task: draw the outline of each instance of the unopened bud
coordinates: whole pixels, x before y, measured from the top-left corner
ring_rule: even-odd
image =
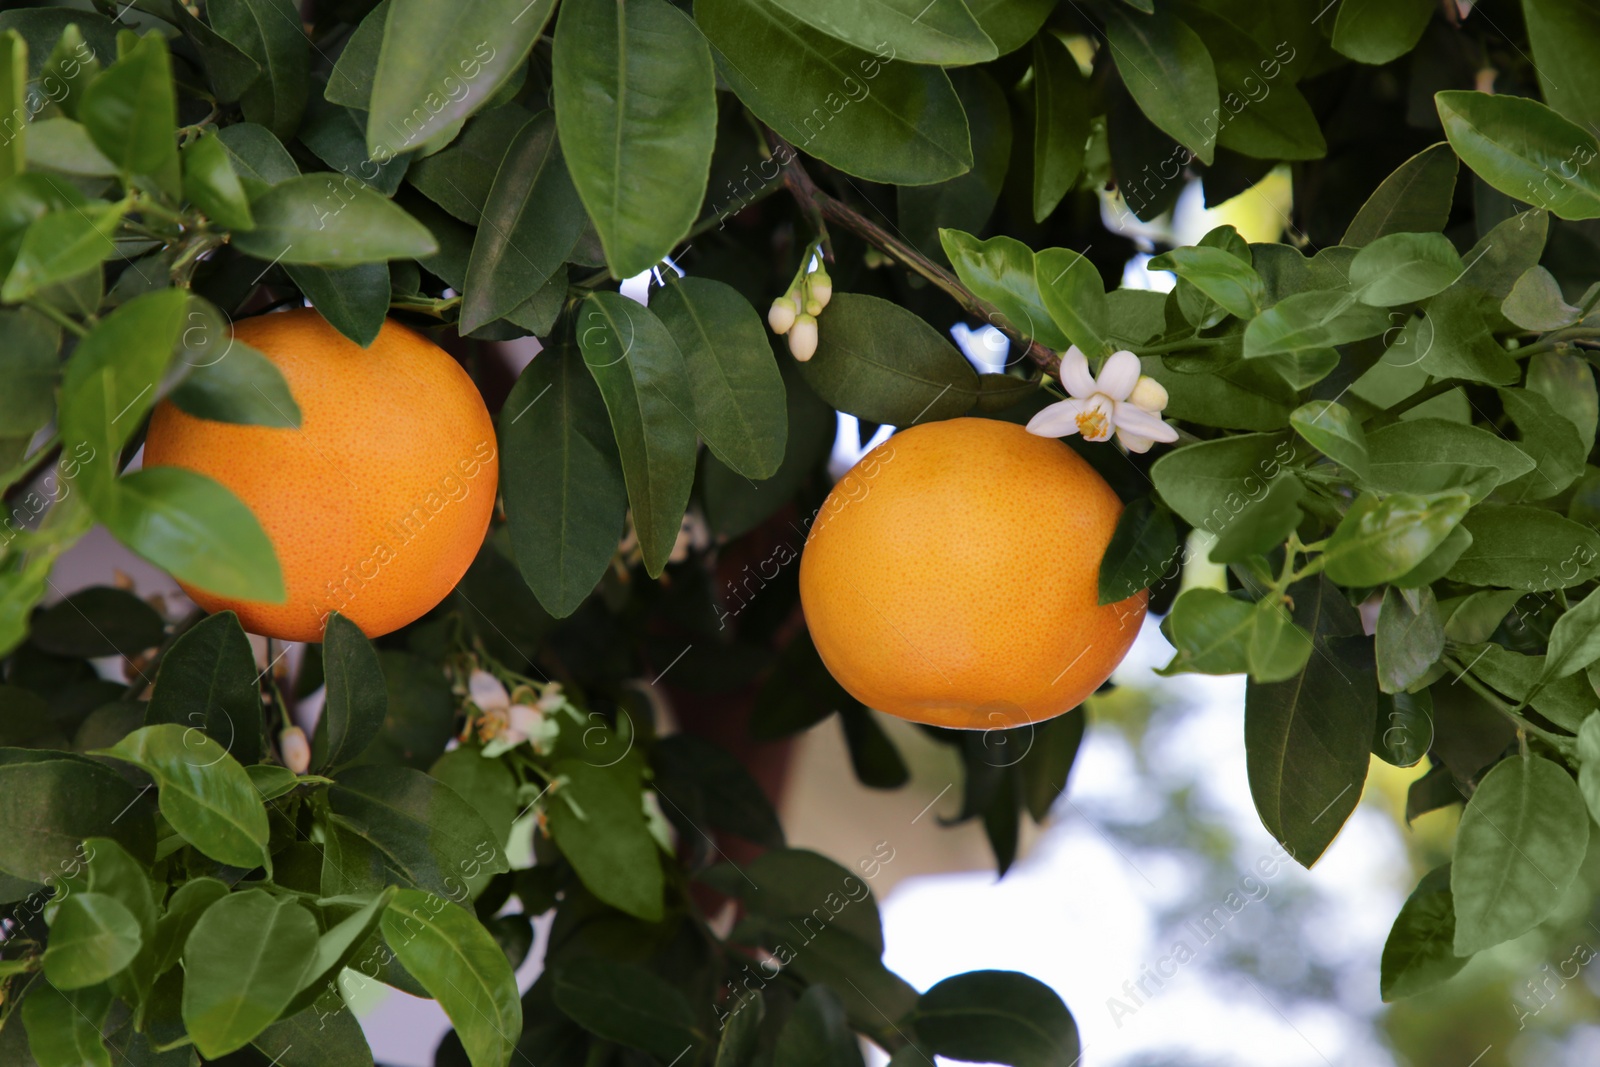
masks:
[[[309,768],[311,759],[310,747],[304,731],[299,726],[291,726],[282,731],[279,737],[279,749],[285,766],[297,776],[305,774]]]
[[[797,311],[794,300],[791,296],[786,294],[773,301],[768,313],[767,320],[769,325],[773,332],[780,335],[788,333],[795,322]]]
[[[789,333],[789,348],[794,357],[799,361],[804,362],[810,360],[816,351],[818,339],[817,324],[816,318],[808,313],[797,316]]]
[[[826,307],[831,299],[833,290],[831,278],[824,270],[820,268],[809,276],[809,289],[810,295],[817,304],[819,308]]]
[[[1129,396],[1129,401],[1137,407],[1153,413],[1159,413],[1167,406],[1169,399],[1167,391],[1159,382],[1147,376],[1140,376]]]
[[[813,297],[807,300],[805,307],[805,313],[813,317],[820,315],[823,308],[823,302]]]

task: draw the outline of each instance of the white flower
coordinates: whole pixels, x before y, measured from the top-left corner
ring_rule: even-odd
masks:
[[[1075,345],[1062,356],[1060,379],[1070,398],[1044,408],[1031,419],[1026,430],[1039,436],[1060,437],[1081,433],[1087,441],[1104,442],[1115,434],[1130,452],[1144,453],[1157,441],[1169,443],[1177,441],[1177,432],[1162,421],[1159,415],[1169,401],[1165,389],[1153,379],[1141,375],[1139,358],[1130,351],[1117,351],[1105,363],[1098,378],[1091,374],[1087,359]]]
[[[509,696],[503,684],[488,671],[477,669],[470,673],[468,686],[470,699],[480,709],[485,712],[505,711],[510,705]]]

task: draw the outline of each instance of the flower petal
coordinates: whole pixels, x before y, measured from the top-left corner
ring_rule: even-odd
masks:
[[[503,684],[489,672],[480,669],[472,671],[469,677],[469,694],[473,703],[486,712],[506,709],[510,705],[509,696]]]
[[[1026,427],[1027,431],[1036,435],[1056,438],[1073,435],[1079,432],[1077,418],[1084,408],[1083,401],[1073,398],[1052,404],[1042,409],[1031,418]]]
[[[1062,357],[1059,379],[1066,390],[1071,396],[1081,399],[1086,399],[1097,391],[1094,377],[1090,371],[1087,359],[1077,346],[1071,346]]]
[[[1135,435],[1166,443],[1175,442],[1178,438],[1176,430],[1164,423],[1160,417],[1129,403],[1116,404],[1114,422],[1119,430],[1126,430]]]
[[[1154,443],[1152,439],[1134,434],[1120,428],[1115,432],[1118,439],[1129,452],[1142,454],[1148,451]]]
[[[1133,390],[1141,374],[1141,365],[1137,356],[1130,351],[1123,350],[1115,353],[1106,360],[1096,381],[1096,390],[1119,402],[1127,399]]]

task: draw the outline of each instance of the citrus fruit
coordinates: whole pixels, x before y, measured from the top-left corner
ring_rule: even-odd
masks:
[[[824,664],[845,689],[866,705],[910,720],[952,728],[1002,728],[1043,720],[1076,707],[1107,678],[1126,653],[1142,622],[1147,596],[1143,591],[1118,604],[1098,605],[1098,568],[1122,508],[1114,491],[1081,457],[1057,440],[1031,435],[1018,424],[962,417],[904,429],[867,454],[832,490],[814,521],[801,558],[800,589],[806,623]]]
[[[196,418],[163,401],[153,414],[145,447],[144,465],[186,467],[219,481],[253,511],[276,550],[288,596],[279,604],[226,598],[179,582],[206,611],[235,610],[247,631],[287,640],[320,641],[327,615],[338,610],[371,637],[390,632],[418,618],[442,600],[465,572],[482,543],[496,498],[498,473],[495,428],[473,381],[448,354],[419,334],[394,321],[385,322],[376,340],[366,350],[345,338],[312,309],[297,309],[239,321],[233,338],[262,352],[282,373],[302,414],[296,429],[233,424]]]

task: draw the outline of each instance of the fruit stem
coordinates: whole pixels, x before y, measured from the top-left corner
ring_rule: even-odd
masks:
[[[1052,374],[1059,374],[1060,358],[1057,353],[1016,330],[999,310],[966,288],[955,275],[936,264],[903,240],[874,223],[845,203],[818,188],[799,160],[797,150],[769,127],[763,129],[792,196],[822,238],[825,259],[832,260],[833,256],[826,235],[826,221],[835,222],[854,233],[882,252],[923,277],[944,292],[972,316],[996,326],[1033,361]]]

